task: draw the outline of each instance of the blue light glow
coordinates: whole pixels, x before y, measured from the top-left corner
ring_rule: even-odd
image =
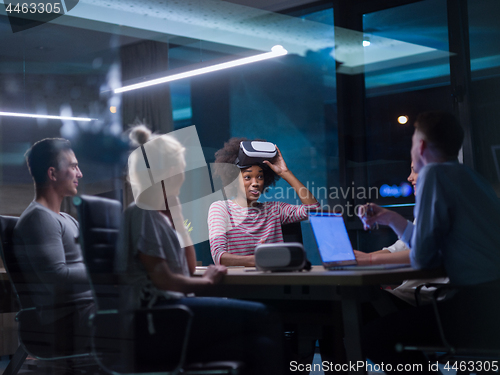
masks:
[[[406,197],[412,194],[413,190],[411,186],[408,183],[404,182],[399,186],[395,185],[390,186],[386,184],[382,185],[380,188],[380,195],[383,197]]]

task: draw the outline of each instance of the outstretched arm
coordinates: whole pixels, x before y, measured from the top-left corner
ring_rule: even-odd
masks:
[[[277,153],[276,160],[272,163],[267,160],[263,162],[268,165],[276,174],[284,179],[295,191],[298,195],[302,203],[307,205],[311,205],[317,203],[316,199],[313,195],[294,175],[288,168],[278,147],[276,145]]]
[[[220,257],[220,264],[226,266],[239,266],[254,267],[255,265],[255,256],[253,255],[237,255],[226,252],[224,252]]]
[[[204,274],[201,278],[197,277],[189,277],[171,272],[166,260],[161,258],[150,256],[139,252],[139,259],[144,266],[147,272],[149,277],[153,283],[158,289],[165,290],[176,291],[186,293],[199,292],[201,291],[210,285],[218,283],[227,271],[227,269],[223,266],[209,266]]]
[[[388,264],[410,264],[409,250],[396,252],[392,253],[388,250],[382,250],[370,253],[365,253],[354,249],[354,251],[358,265],[365,265]]]
[[[358,213],[357,213],[364,225],[365,230],[369,229],[377,224],[390,226],[393,231],[399,236],[397,237],[402,237],[408,224],[408,222],[404,217],[397,213],[372,203],[369,203],[365,205],[360,207]]]

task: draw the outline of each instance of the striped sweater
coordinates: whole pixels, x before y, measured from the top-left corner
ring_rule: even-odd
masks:
[[[261,243],[272,243],[283,242],[281,224],[291,223],[307,219],[308,211],[319,208],[319,203],[311,205],[293,205],[281,202],[269,202],[259,203],[253,208],[242,207],[230,200],[214,202],[209,208],[208,222],[211,253],[215,264],[220,264],[221,255],[225,252],[237,255],[253,255],[256,246]]]

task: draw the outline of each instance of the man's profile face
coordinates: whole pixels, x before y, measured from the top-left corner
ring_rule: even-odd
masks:
[[[83,176],[78,166],[78,162],[72,150],[65,151],[61,151],[59,158],[59,163],[58,167],[54,173],[56,179],[55,183],[57,191],[64,196],[73,196],[77,194],[78,180],[83,177]]]
[[[423,136],[421,132],[416,129],[415,129],[414,133],[412,137],[412,143],[411,154],[413,169],[415,173],[419,173],[421,168],[423,167],[423,163],[422,158],[420,153],[421,147],[423,140]]]

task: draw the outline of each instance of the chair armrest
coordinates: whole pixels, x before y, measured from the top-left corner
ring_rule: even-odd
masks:
[[[416,306],[420,306],[421,304],[421,291],[423,287],[429,288],[430,287],[434,287],[438,288],[449,285],[450,284],[442,283],[425,283],[417,286],[414,293],[415,298]]]
[[[121,373],[140,373],[164,371],[176,371],[182,368],[185,361],[189,336],[193,314],[186,305],[172,305],[149,308],[142,308],[134,310],[99,310],[90,318],[93,327],[92,342],[92,352],[97,362],[108,372]]]
[[[188,375],[197,375],[216,374],[226,374],[230,375],[235,374],[239,374],[244,367],[244,363],[237,361],[214,361],[216,362],[192,363],[187,365],[184,369],[183,374]]]
[[[445,333],[443,322],[443,318],[440,313],[439,302],[446,298],[451,298],[460,291],[464,292],[471,291],[478,290],[476,286],[458,286],[449,284],[445,284],[434,291],[432,300],[431,300],[438,329],[441,341],[443,345],[446,349],[446,353],[440,356],[440,360],[444,359],[457,353],[457,349],[455,346],[451,344]]]
[[[36,307],[31,307],[27,308],[22,308],[18,311],[16,315],[16,320],[17,318],[17,316],[23,313],[29,312],[32,311],[36,311]]]
[[[496,324],[500,313],[500,303],[496,297],[500,294],[500,280],[482,284],[461,286],[446,284],[433,291],[431,302],[433,314],[437,327],[440,343],[432,343],[432,346],[420,345],[409,345],[405,343],[399,343],[395,346],[397,351],[409,350],[413,351],[417,350],[426,352],[435,353],[437,361],[448,361],[451,356],[460,355],[462,359],[467,356],[478,357],[483,359],[491,358],[498,359],[500,348],[497,338],[500,337],[500,327]]]

